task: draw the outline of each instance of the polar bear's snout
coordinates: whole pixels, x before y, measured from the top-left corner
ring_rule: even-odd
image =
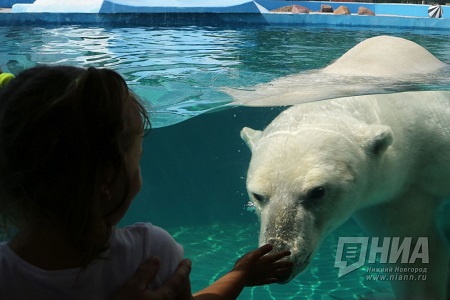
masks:
[[[311,261],[314,251],[307,245],[302,245],[298,243],[297,238],[292,241],[287,241],[277,238],[268,238],[265,243],[271,244],[273,247],[273,252],[278,252],[288,250],[291,252],[291,255],[284,258],[282,260],[293,262],[294,264],[293,270],[290,275],[286,278],[281,280],[279,283],[284,284],[290,282],[297,275],[306,269],[309,265]]]
[[[320,234],[316,229],[314,223],[315,217],[309,212],[299,207],[295,207],[294,202],[287,199],[281,200],[279,199],[267,205],[262,211],[260,215],[261,219],[261,227],[259,245],[270,244],[273,246],[273,252],[278,252],[288,250],[292,253],[290,256],[284,258],[284,260],[294,262],[294,267],[290,277],[279,283],[286,283],[293,279],[298,274],[308,267],[313,256]]]

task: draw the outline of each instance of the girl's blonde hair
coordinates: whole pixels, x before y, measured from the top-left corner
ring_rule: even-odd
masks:
[[[7,222],[19,227],[34,219],[46,218],[62,229],[72,242],[74,247],[85,255],[85,266],[102,251],[94,246],[96,224],[102,218],[100,208],[100,194],[103,176],[106,170],[114,170],[116,174],[127,172],[124,162],[125,154],[131,132],[127,110],[135,109],[143,119],[143,130],[149,128],[150,124],[147,112],[136,96],[130,91],[122,77],[112,70],[91,68],[86,69],[68,66],[40,66],[23,71],[2,90],[0,96],[0,213]]]

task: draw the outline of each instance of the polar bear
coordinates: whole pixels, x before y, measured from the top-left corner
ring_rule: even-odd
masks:
[[[420,237],[428,237],[429,263],[422,259],[406,267],[427,267],[427,279],[422,281],[392,281],[394,291],[399,299],[445,299],[449,253],[446,241],[436,225],[435,217],[438,210],[450,194],[450,91],[424,91],[360,96],[300,104],[286,109],[262,131],[243,127],[241,136],[251,150],[252,155],[246,180],[247,190],[260,218],[261,225],[259,244],[272,243],[275,250],[290,249],[295,268],[287,282],[307,267],[324,237],[352,217],[372,236],[383,237],[412,237],[414,242]]]
[[[233,98],[232,105],[257,106],[290,105],[321,100],[342,97],[391,92],[396,83],[408,82],[408,86],[413,82],[423,83],[439,80],[444,76],[440,72],[449,67],[446,63],[442,62],[422,46],[403,38],[391,36],[377,36],[363,40],[325,68],[291,75],[276,79],[269,83],[263,83],[242,89],[223,88],[223,90]]]

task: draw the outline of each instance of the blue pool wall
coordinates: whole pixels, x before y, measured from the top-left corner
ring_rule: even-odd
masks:
[[[187,7],[144,6],[122,5],[126,1],[111,0],[102,2],[101,13],[10,13],[6,12],[0,14],[0,26],[39,25],[50,25],[81,24],[112,26],[231,26],[263,25],[277,25],[337,27],[378,28],[393,28],[417,30],[446,31],[450,30],[450,6],[442,6],[443,12],[443,18],[428,18],[428,4],[391,4],[313,1],[292,1],[258,0],[258,4],[269,10],[283,6],[296,4],[305,6],[317,12],[322,4],[329,4],[335,9],[343,4],[348,7],[352,15],[337,15],[322,13],[304,14],[268,13],[260,14],[256,3],[242,1],[242,4],[225,7],[195,7],[191,5]],[[364,6],[374,11],[377,16],[362,16],[356,15],[359,6]],[[0,7],[11,4],[10,0],[0,0]],[[155,3],[143,1],[139,3]]]
[[[257,6],[251,1],[241,1],[235,0],[236,5],[222,6],[205,5],[205,1],[201,0],[194,0],[189,2],[189,6],[184,7],[168,5],[163,1],[159,1],[162,4],[156,5],[154,0],[146,0],[138,1],[139,5],[124,5],[128,1],[110,0],[103,0],[98,13],[176,13],[180,12],[189,13],[259,13]],[[349,2],[311,1],[287,1],[265,0],[257,0],[256,3],[268,10],[272,10],[283,6],[296,4],[307,7],[313,11],[319,11],[322,4],[326,4],[330,5],[335,9],[342,5],[348,7],[351,13],[356,14],[360,5],[370,9],[378,15],[391,15],[417,17],[428,17],[428,4],[398,4],[392,3],[382,4],[358,2]],[[24,7],[35,2],[31,0],[0,0],[0,7],[11,7],[16,3],[18,7],[25,3]],[[59,6],[70,12],[77,12],[76,8],[73,9],[69,6]],[[445,17],[450,11],[449,6],[442,6]],[[132,0],[127,3],[135,3]],[[230,1],[231,5],[234,2]]]
[[[17,3],[21,3],[30,4],[35,2],[35,0],[0,0],[0,7],[3,8],[12,8],[13,5]]]
[[[370,9],[377,15],[391,15],[417,17],[428,17],[428,9],[430,5],[418,4],[395,4],[391,3],[385,4],[368,3],[360,2],[348,2],[312,1],[284,1],[258,0],[256,2],[269,11],[283,6],[294,5],[294,4],[304,6],[313,11],[320,11],[322,4],[330,5],[335,9],[343,5],[349,8],[351,14],[357,14],[359,7],[363,6]],[[250,2],[240,5],[229,7],[162,7],[136,7],[117,4],[112,1],[105,0],[101,6],[100,13],[151,13],[164,12],[209,13],[260,13],[256,6]],[[444,17],[446,12],[450,13],[450,7],[441,6],[444,12]]]

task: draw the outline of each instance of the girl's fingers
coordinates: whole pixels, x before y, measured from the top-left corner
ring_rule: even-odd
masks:
[[[264,262],[269,263],[277,261],[283,258],[284,257],[288,256],[292,253],[288,250],[285,250],[285,251],[273,253],[268,254],[261,258]]]
[[[289,250],[273,253],[268,253],[273,250],[273,246],[269,244],[267,244],[260,247],[259,248],[248,253],[239,259],[236,263],[236,265],[240,263],[249,262],[255,262],[259,260],[262,263],[266,264],[270,264],[275,262],[291,254]]]
[[[252,251],[246,255],[249,260],[254,261],[258,260],[259,259],[263,256],[270,252],[273,248],[273,246],[269,244],[266,244],[253,251]]]

